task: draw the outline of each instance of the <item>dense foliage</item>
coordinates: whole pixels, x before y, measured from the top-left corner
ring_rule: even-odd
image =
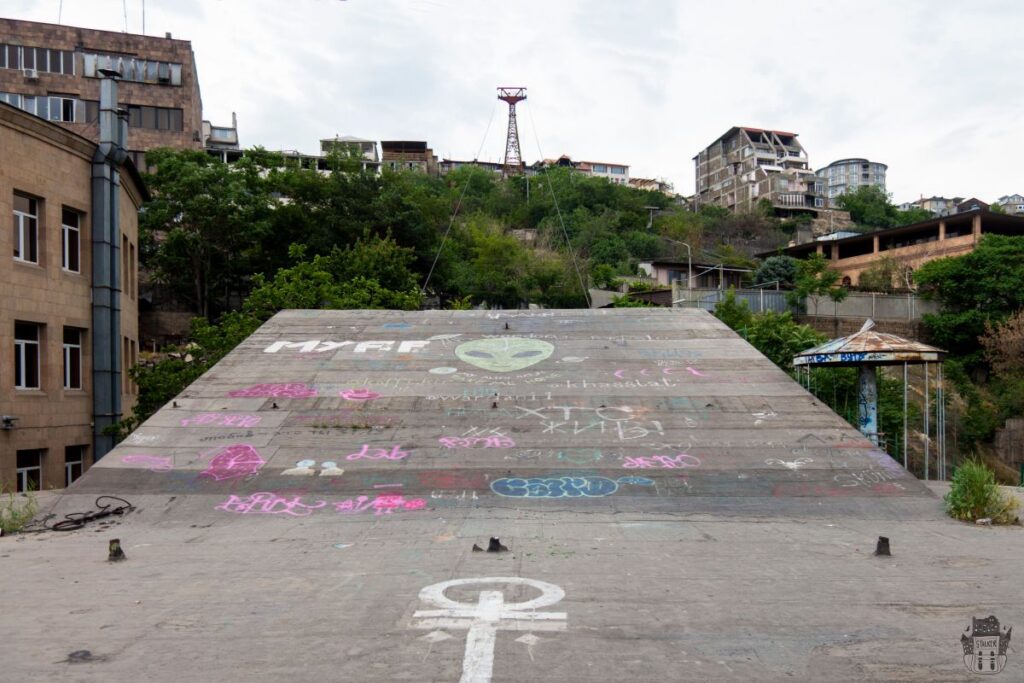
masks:
[[[1016,512],[1017,506],[1016,499],[1000,490],[995,481],[994,473],[981,462],[974,460],[967,460],[959,465],[954,472],[950,489],[944,498],[947,511],[954,518],[969,521],[986,518],[995,523],[1011,523],[1017,520]]]
[[[915,207],[904,212],[892,204],[890,195],[876,185],[861,185],[854,189],[849,189],[836,200],[838,207],[850,212],[851,219],[860,226],[869,230],[875,230],[915,223],[933,218],[932,212]]]

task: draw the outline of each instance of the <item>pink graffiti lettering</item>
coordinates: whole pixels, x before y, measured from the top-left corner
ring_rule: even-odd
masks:
[[[173,465],[173,458],[169,456],[165,457],[161,456],[143,455],[126,455],[121,458],[122,463],[140,465],[149,470],[159,472],[172,470]]]
[[[257,384],[244,389],[236,390],[227,393],[231,397],[268,397],[291,398],[308,398],[317,396],[317,390],[303,383],[283,383],[279,384]]]
[[[247,477],[257,474],[265,462],[256,449],[252,445],[236,444],[223,448],[212,458],[207,469],[200,473],[199,477],[210,477],[217,481]]]
[[[661,455],[626,457],[622,467],[629,469],[647,469],[656,468],[665,469],[688,468],[700,467],[701,462],[697,457],[686,454],[680,454],[674,457]]]
[[[686,369],[689,373],[695,376],[703,377],[705,374],[691,367],[687,366]]]
[[[384,449],[375,449],[371,450],[368,444],[364,444],[359,452],[348,454],[345,459],[350,461],[362,459],[380,459],[397,461],[408,457],[409,452],[401,450],[399,445],[393,446],[390,450]]]
[[[313,510],[326,506],[326,502],[322,500],[312,504],[304,504],[298,496],[288,499],[270,492],[258,492],[245,497],[231,495],[227,501],[217,506],[216,509],[239,514],[281,514],[298,517],[309,516]]]
[[[373,508],[375,515],[382,515],[391,514],[395,511],[411,511],[423,509],[426,505],[426,501],[421,498],[408,499],[401,495],[393,494],[383,494],[371,499],[366,496],[360,496],[333,504],[336,511],[343,514],[358,514]]]
[[[382,396],[378,393],[365,388],[355,388],[341,391],[339,395],[346,400],[357,401],[363,401],[374,400]]]
[[[198,425],[219,426],[224,426],[248,428],[256,426],[262,420],[261,416],[238,414],[202,413],[191,417],[180,420],[180,426]]]
[[[458,437],[452,436],[439,438],[439,443],[446,448],[472,448],[478,446],[485,448],[507,448],[514,447],[515,443],[511,438],[501,435],[494,435],[483,437]]]

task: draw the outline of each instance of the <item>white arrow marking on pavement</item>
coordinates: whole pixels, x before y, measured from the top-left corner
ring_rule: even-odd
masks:
[[[539,612],[531,611],[559,602],[565,595],[563,590],[554,584],[518,577],[489,577],[483,578],[457,579],[427,586],[419,594],[420,600],[439,609],[415,611],[414,618],[421,620],[413,627],[428,629],[447,628],[468,630],[461,683],[489,683],[492,675],[496,634],[498,630],[528,631],[559,631],[565,629],[566,614],[562,612]],[[519,603],[505,603],[502,590],[480,590],[477,604],[457,602],[446,597],[444,593],[449,588],[475,584],[504,584],[529,586],[539,590],[541,595],[534,599]]]

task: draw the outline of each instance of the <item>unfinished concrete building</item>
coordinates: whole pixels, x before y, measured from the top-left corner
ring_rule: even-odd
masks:
[[[694,157],[696,176],[695,206],[718,205],[733,211],[751,211],[763,200],[767,200],[777,215],[786,216],[798,213],[811,213],[816,215],[827,206],[825,182],[809,168],[807,154],[794,133],[746,127],[733,127]]]

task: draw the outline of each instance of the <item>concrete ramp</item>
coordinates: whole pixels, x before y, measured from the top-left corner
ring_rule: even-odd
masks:
[[[100,462],[74,492],[187,495],[201,501],[211,516],[279,514],[326,509],[348,501],[369,514],[393,514],[471,505],[545,510],[554,505],[685,512],[820,514],[824,511],[877,512],[879,505],[904,509],[899,500],[927,495],[920,483],[726,327],[703,311],[642,310],[465,312],[294,311],[281,313]],[[823,503],[807,508],[809,497]]]
[[[97,495],[120,495],[136,507],[128,515],[94,522],[77,531],[0,538],[1,605],[0,640],[5,677],[15,680],[685,681],[970,680],[959,638],[973,617],[997,616],[1005,626],[1024,623],[1014,572],[1019,563],[1018,530],[982,529],[947,520],[935,495],[704,310],[623,309],[495,312],[288,311],[279,314],[88,472],[51,509],[56,516],[93,509]],[[107,562],[107,542],[118,537],[128,560]],[[893,557],[873,556],[878,536],[890,537]]]

